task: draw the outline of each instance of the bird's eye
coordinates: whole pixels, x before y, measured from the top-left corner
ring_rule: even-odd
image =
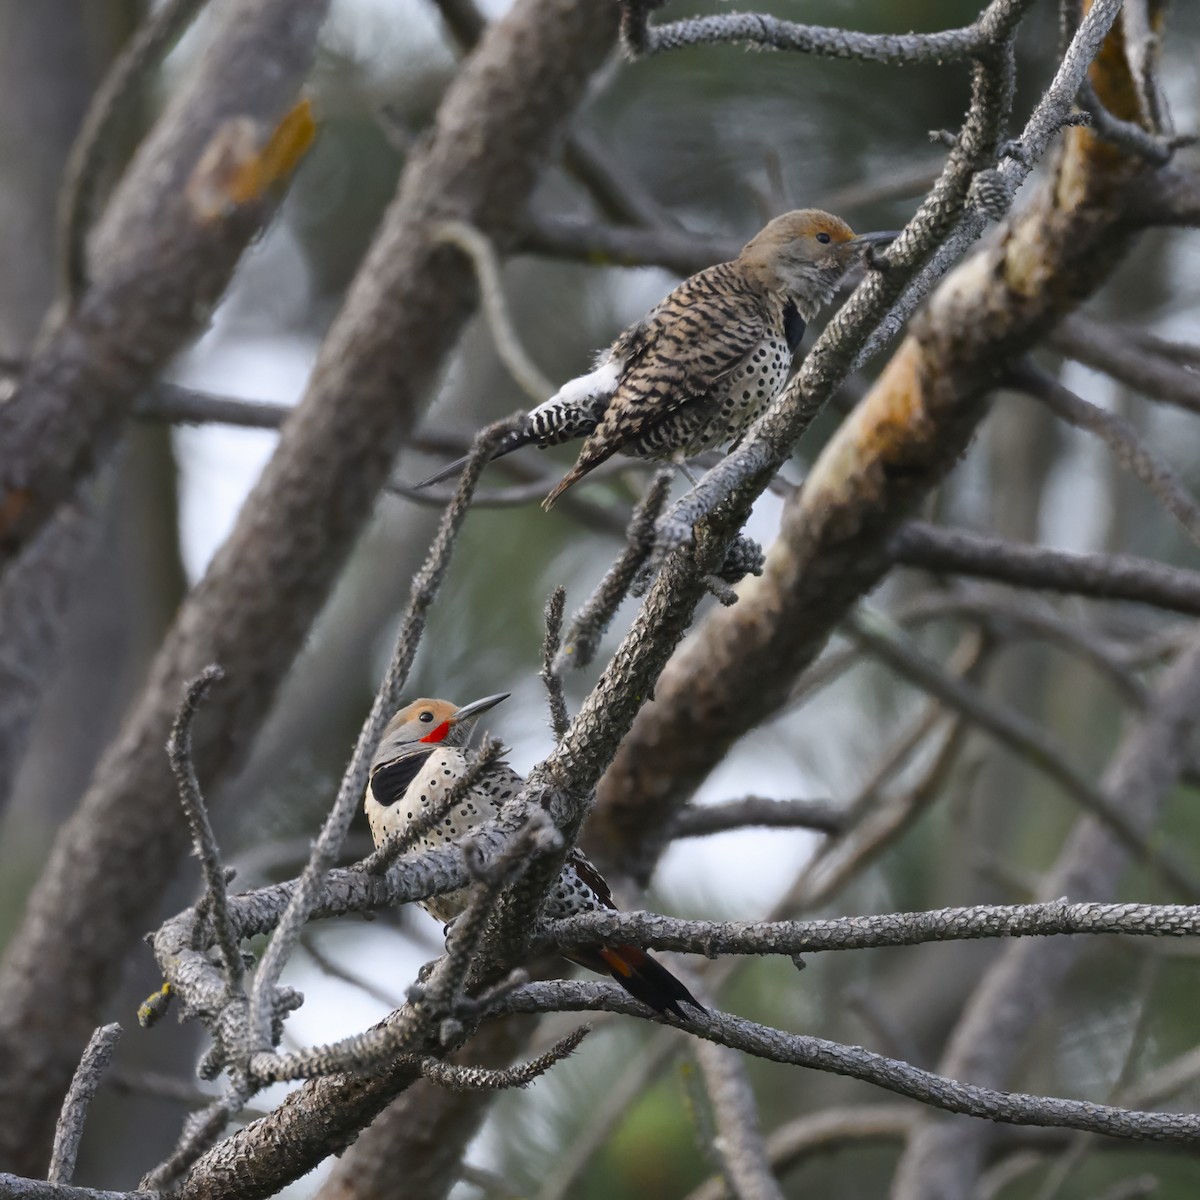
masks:
[[[816,235],[816,240],[823,244],[828,244],[831,240],[830,234],[826,232],[821,232]]]
[[[421,713],[419,718],[421,722],[428,723],[434,719],[434,714],[430,711],[425,711]]]

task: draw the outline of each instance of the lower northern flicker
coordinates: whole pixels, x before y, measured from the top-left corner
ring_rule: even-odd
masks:
[[[897,234],[880,232],[855,236],[844,220],[817,209],[786,212],[766,225],[732,261],[716,264],[686,279],[640,321],[627,329],[597,359],[593,371],[568,382],[552,397],[532,410],[491,456],[497,458],[530,444],[546,447],[585,437],[577,463],[543,502],[547,510],[566,489],[615,453],[681,462],[684,457],[736,442],[784,387],[807,323],[830,301],[841,278],[862,252],[891,241]],[[422,487],[459,472],[466,460],[462,458],[420,483]]]
[[[429,849],[456,841],[475,826],[497,815],[503,804],[521,790],[523,779],[504,761],[491,764],[463,797],[448,807],[446,797],[470,764],[466,750],[476,719],[508,696],[502,693],[459,707],[445,700],[419,699],[398,711],[388,723],[372,761],[364,805],[375,844],[381,846],[389,834],[402,833],[418,822],[424,827],[414,844]],[[629,943],[564,952],[569,960],[616,979],[631,995],[657,1010],[688,1019],[681,1003],[704,1011],[680,981],[642,949]],[[615,906],[605,880],[583,854],[573,849],[545,902],[545,915],[551,920]],[[468,894],[465,888],[421,903],[438,920],[450,922],[464,910]]]

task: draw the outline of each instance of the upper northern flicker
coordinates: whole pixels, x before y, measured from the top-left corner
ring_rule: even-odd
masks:
[[[496,815],[504,803],[520,791],[523,780],[506,762],[492,763],[450,810],[444,800],[470,762],[465,751],[477,717],[508,697],[502,693],[459,707],[445,700],[419,699],[399,710],[388,723],[372,761],[364,805],[375,844],[379,847],[391,833],[401,833],[423,819],[429,825],[415,841],[427,849],[456,841],[475,826]],[[572,961],[596,971],[610,974],[632,995],[660,1012],[671,1012],[685,1020],[682,1002],[704,1011],[680,981],[642,949],[628,943],[596,948],[582,948],[564,954]],[[550,920],[615,906],[604,878],[581,852],[572,849],[543,909]],[[435,918],[449,923],[467,906],[466,888],[421,902]]]
[[[553,397],[534,408],[493,454],[493,459],[535,442],[540,448],[586,437],[575,466],[549,494],[543,506],[548,509],[567,488],[618,451],[643,458],[676,460],[736,441],[784,387],[807,323],[832,297],[841,278],[862,251],[894,240],[895,232],[855,235],[844,221],[819,209],[792,210],[770,221],[732,261],[714,265],[684,280],[666,298],[598,355],[593,371],[567,382]],[[467,460],[461,459],[421,482],[424,487],[459,471]]]

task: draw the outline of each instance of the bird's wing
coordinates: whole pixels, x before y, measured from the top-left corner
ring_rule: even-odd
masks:
[[[770,309],[761,294],[747,285],[730,263],[723,263],[687,279],[650,314],[641,340],[640,352],[630,360],[601,423],[592,436],[598,440],[616,433],[622,443],[633,439],[649,425],[692,402],[704,399],[758,347],[769,331]]]
[[[565,865],[574,869],[580,880],[594,892],[603,907],[615,910],[617,907],[613,899],[609,885],[597,869],[578,848],[573,848],[568,854]]]
[[[744,281],[732,263],[723,263],[686,279],[638,325],[621,337],[627,340],[627,355],[622,375],[601,422],[585,441],[574,468],[548,497],[547,505],[582,476],[641,435],[649,427],[687,405],[705,400],[716,386],[740,366],[769,333],[771,314],[767,301]]]

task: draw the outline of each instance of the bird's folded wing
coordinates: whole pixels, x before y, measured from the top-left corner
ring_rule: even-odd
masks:
[[[764,299],[729,270],[733,264],[721,264],[686,280],[659,305],[643,323],[638,355],[632,356],[600,424],[588,440],[611,453],[656,422],[689,403],[704,400],[759,347],[769,331],[770,312]]]

